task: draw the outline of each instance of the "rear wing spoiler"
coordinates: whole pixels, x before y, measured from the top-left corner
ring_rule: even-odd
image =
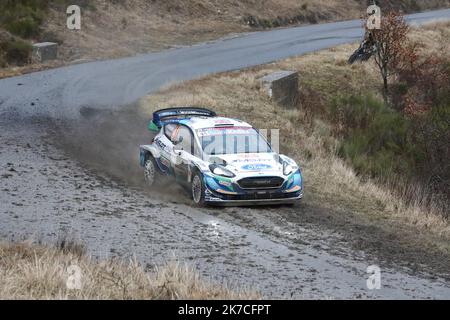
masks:
[[[201,117],[199,116],[208,117],[216,117],[216,112],[204,108],[192,107],[173,107],[175,108],[170,108],[159,110],[153,113],[153,119],[149,125],[149,130],[153,131],[157,131],[163,126],[166,121],[173,120],[177,120],[196,116]]]

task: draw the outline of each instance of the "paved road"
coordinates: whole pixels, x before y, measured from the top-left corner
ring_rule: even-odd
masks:
[[[291,56],[298,55],[345,43],[354,42],[362,37],[361,20],[341,22],[275,30],[266,32],[259,32],[194,46],[169,50],[122,59],[88,63],[35,73],[23,76],[0,80],[0,112],[6,109],[12,109],[28,115],[48,115],[60,118],[79,116],[79,107],[84,106],[109,108],[133,102],[148,93],[156,90],[166,83],[190,79],[211,73],[238,69],[273,61]],[[408,19],[412,22],[421,23],[429,20],[450,18],[450,9],[410,15]]]

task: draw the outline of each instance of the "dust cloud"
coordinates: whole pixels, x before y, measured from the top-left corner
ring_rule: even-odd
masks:
[[[69,155],[91,169],[133,186],[143,187],[142,169],[139,164],[139,145],[151,143],[153,136],[147,129],[148,118],[139,113],[135,105],[130,105],[118,111],[105,111],[87,107],[80,108],[80,120],[68,123],[62,122],[57,125],[56,143]]]

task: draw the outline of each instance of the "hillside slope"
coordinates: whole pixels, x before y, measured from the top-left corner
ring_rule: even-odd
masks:
[[[178,45],[185,45],[217,38],[230,34],[283,26],[358,18],[365,14],[366,0],[335,0],[331,1],[315,0],[228,0],[224,1],[212,0],[189,0],[181,2],[176,0],[155,0],[151,1],[139,0],[80,0],[76,1],[56,0],[40,0],[22,1],[0,3],[0,34],[3,29],[8,31],[20,41],[25,38],[27,42],[44,41],[54,41],[60,43],[60,64],[75,60],[87,60],[119,57],[156,50]],[[7,37],[3,36],[0,40],[0,68],[26,64],[29,60],[30,47],[25,44],[10,40],[11,36]],[[383,0],[378,2],[384,10],[392,8],[410,12],[450,6],[450,0],[417,1],[407,0],[395,1]],[[71,31],[66,28],[66,7],[68,3],[81,5],[82,11],[82,29],[78,31]],[[19,59],[10,58],[19,54]],[[9,43],[14,43],[12,50]]]

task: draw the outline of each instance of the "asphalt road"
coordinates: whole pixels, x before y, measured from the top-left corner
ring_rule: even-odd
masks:
[[[76,65],[0,80],[0,112],[13,109],[23,115],[47,115],[60,118],[78,117],[80,107],[85,106],[100,108],[109,108],[131,103],[148,93],[156,90],[166,83],[181,81],[212,73],[233,70],[265,63],[342,44],[356,41],[362,37],[361,20],[339,22],[252,33],[231,38],[188,47],[179,48],[122,59],[96,62]],[[450,9],[410,15],[408,19],[412,22],[419,23],[431,20],[450,18]]]

